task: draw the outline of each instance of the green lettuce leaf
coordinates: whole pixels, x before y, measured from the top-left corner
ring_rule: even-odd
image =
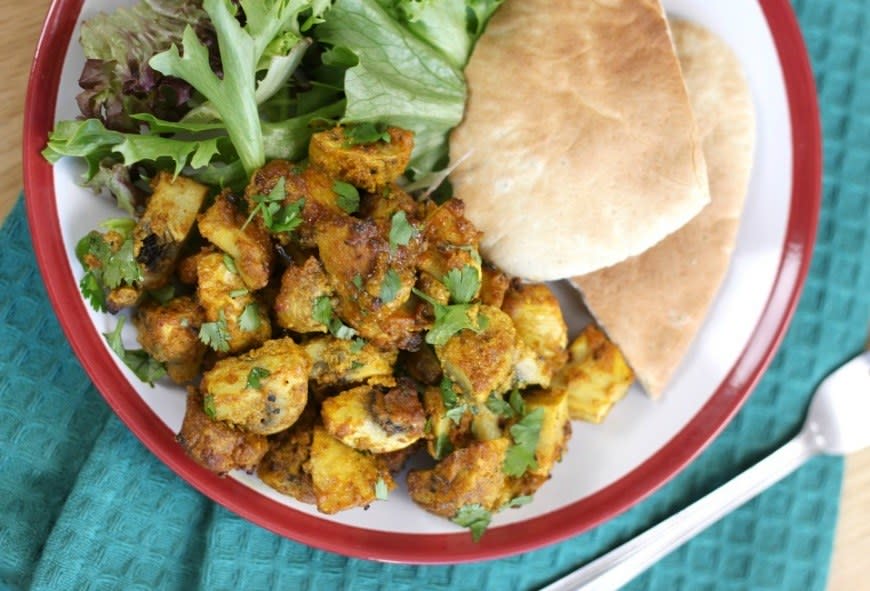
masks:
[[[482,34],[490,18],[504,0],[378,0],[379,4],[396,20],[401,23],[418,37],[437,49],[456,67],[464,68],[476,42]]]
[[[420,38],[399,22],[376,0],[337,0],[328,14],[328,18],[313,31],[317,39],[356,56],[356,64],[347,69],[344,82],[347,104],[344,122],[385,122],[415,131],[415,149],[411,166],[419,170],[431,171],[446,153],[446,135],[462,118],[466,95],[466,85],[460,69],[439,50]]]
[[[230,139],[248,175],[265,163],[266,155],[258,104],[268,99],[289,77],[301,58],[293,49],[302,42],[300,16],[306,12],[312,12],[306,22],[319,19],[328,7],[328,3],[305,0],[240,0],[246,23],[240,25],[227,0],[204,0],[203,7],[212,21],[217,36],[223,76],[219,77],[210,67],[208,50],[191,27],[186,28],[182,38],[183,56],[176,45],[150,59],[150,66],[165,75],[179,78],[189,83],[209,101],[206,116],[211,109],[225,125]],[[267,68],[264,80],[268,89],[258,97],[257,72]],[[269,69],[276,61],[281,72],[273,73]]]
[[[204,167],[219,150],[218,145],[220,138],[182,140],[154,135],[127,133],[122,133],[106,129],[100,121],[95,119],[59,122],[54,131],[50,133],[47,146],[43,151],[43,156],[52,164],[64,156],[76,156],[85,158],[90,165],[85,181],[90,181],[98,171],[103,158],[112,153],[120,154],[124,165],[128,166],[143,161],[169,160],[174,163],[175,174],[179,174],[188,163],[192,168]]]

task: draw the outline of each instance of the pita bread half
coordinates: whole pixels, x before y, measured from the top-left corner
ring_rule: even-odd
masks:
[[[750,176],[755,140],[755,120],[751,95],[737,58],[725,43],[703,27],[683,21],[674,21],[672,31],[701,137],[708,171],[712,201],[701,213],[684,227],[645,253],[614,266],[573,280],[580,290],[591,313],[620,348],[649,396],[658,397],[670,381],[699,329],[728,269]]]
[[[694,217],[709,200],[706,170],[689,102],[659,0],[507,0],[497,11],[475,49],[466,70],[470,93],[464,120],[451,135],[452,158],[469,157],[451,174],[456,196],[466,202],[466,215],[484,234],[482,249],[485,256],[510,274],[530,280],[553,280],[591,272],[644,251]]]

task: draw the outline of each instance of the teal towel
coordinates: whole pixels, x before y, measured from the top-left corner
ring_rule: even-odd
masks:
[[[812,389],[824,375],[863,347],[870,311],[870,145],[870,33],[867,24],[868,0],[795,1],[816,69],[823,110],[826,158],[825,195],[815,259],[797,314],[780,352],[751,398],[727,429],[690,467],[642,504],[594,530],[557,545],[507,559],[467,565],[426,567],[391,565],[341,557],[286,540],[242,520],[197,493],[154,458],[110,412],[79,366],[51,313],[35,264],[20,202],[0,232],[0,337],[3,347],[0,378],[0,584],[11,589],[79,590],[84,589],[212,589],[433,589],[533,589],[547,583],[672,514],[770,452],[798,430]],[[842,460],[820,457],[681,548],[629,585],[629,589],[820,590],[825,588],[842,473]]]

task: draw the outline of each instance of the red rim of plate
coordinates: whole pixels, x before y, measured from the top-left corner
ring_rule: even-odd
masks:
[[[793,193],[782,256],[769,300],[746,348],[712,397],[683,429],[649,459],[621,479],[590,496],[558,510],[528,520],[490,529],[480,542],[474,543],[466,532],[446,534],[405,534],[376,531],[339,524],[286,507],[231,479],[221,479],[188,459],[166,426],[143,401],[113,363],[84,306],[62,242],[55,200],[52,168],[40,155],[52,126],[64,56],[84,0],[54,0],[49,10],[32,65],[27,95],[24,129],[24,172],[28,219],[35,251],[50,301],[80,362],[115,413],[152,452],[192,486],[230,510],[278,534],[321,549],[355,557],[409,563],[456,563],[495,558],[533,550],[581,533],[621,513],[654,492],[697,456],[727,424],[757,383],[775,353],[795,309],[811,259],[820,205],[822,162],[819,112],[812,72],[800,29],[788,0],[760,0],[778,52],[788,96],[793,146]]]

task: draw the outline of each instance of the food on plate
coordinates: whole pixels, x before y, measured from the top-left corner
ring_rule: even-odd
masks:
[[[467,216],[483,233],[482,254],[510,275],[536,280],[556,280],[593,271],[642,252],[692,219],[709,201],[707,175],[700,140],[660,1],[617,0],[608,2],[527,0],[506,2],[490,21],[465,70],[470,91],[464,120],[450,135],[451,158],[462,159],[451,176],[456,193],[466,202]]]
[[[569,417],[600,424],[615,403],[624,397],[634,380],[633,372],[627,364],[620,350],[594,325],[590,323],[569,346],[569,360],[556,374],[553,390],[566,392]]]
[[[228,423],[214,420],[210,415],[212,408],[208,400],[194,386],[187,389],[186,408],[183,422],[176,439],[190,457],[206,468],[219,474],[224,474],[234,469],[254,470],[269,449],[269,443],[265,436],[241,430]]]
[[[622,351],[648,394],[654,397],[660,396],[678,368],[707,313],[726,274],[734,247],[751,169],[755,136],[755,124],[752,98],[738,59],[723,41],[699,25],[677,20],[671,26],[707,163],[712,202],[685,226],[645,253],[614,266],[572,280],[582,293],[589,310]]]
[[[707,201],[707,169],[659,3],[505,3],[485,35],[485,26],[502,1],[440,3],[367,0],[241,2],[161,0],[100,16],[83,27],[82,119],[58,122],[43,153],[52,163],[65,155],[86,159],[85,184],[110,194],[131,217],[107,220],[77,243],[82,293],[95,310],[119,315],[106,343],[141,380],[151,383],[165,376],[186,388],[186,411],[176,439],[193,461],[215,472],[254,471],[266,485],[329,514],[387,499],[411,455],[421,456],[407,474],[408,494],[419,506],[481,535],[495,513],[530,502],[566,452],[573,417],[599,423],[634,378],[617,347],[590,326],[571,345],[559,302],[547,284],[528,282],[599,268],[644,250],[693,216]],[[467,159],[455,171],[447,167],[448,134],[465,113],[464,67],[481,34],[482,40],[467,70],[472,88],[466,118],[451,140]],[[525,80],[512,88],[510,110],[493,73]],[[123,333],[129,316],[141,349],[127,349]],[[570,77],[550,66],[554,59],[575,69]],[[444,180],[452,171],[457,195]]]
[[[313,133],[319,156],[298,164],[275,159],[254,172],[244,191],[221,190],[201,202],[201,211],[191,216],[185,198],[178,207],[161,205],[160,227],[182,227],[184,239],[173,240],[169,256],[135,257],[135,237],[156,226],[151,202],[184,187],[183,194],[198,192],[202,185],[185,177],[157,176],[141,218],[117,221],[104,233],[92,231],[82,247],[121,245],[104,259],[130,268],[112,289],[130,288],[137,294],[133,315],[142,354],[180,384],[190,384],[188,407],[177,439],[193,460],[220,474],[237,469],[257,471],[264,483],[330,514],[383,499],[397,486],[393,476],[411,453],[425,443],[434,465],[409,472],[409,493],[422,507],[460,522],[460,511],[495,512],[526,501],[547,479],[566,447],[570,432],[566,391],[546,389],[567,359],[567,328],[557,299],[546,285],[514,281],[478,256],[479,231],[465,218],[462,201],[450,199],[441,204],[411,197],[395,182],[403,171],[377,162],[407,162],[414,144],[407,131],[392,127],[374,141],[353,145],[333,141],[354,129],[350,126]],[[160,260],[161,280],[142,288],[145,272],[153,260]],[[107,290],[101,258],[85,266],[102,280],[93,298]],[[273,210],[258,207],[273,202]]]

